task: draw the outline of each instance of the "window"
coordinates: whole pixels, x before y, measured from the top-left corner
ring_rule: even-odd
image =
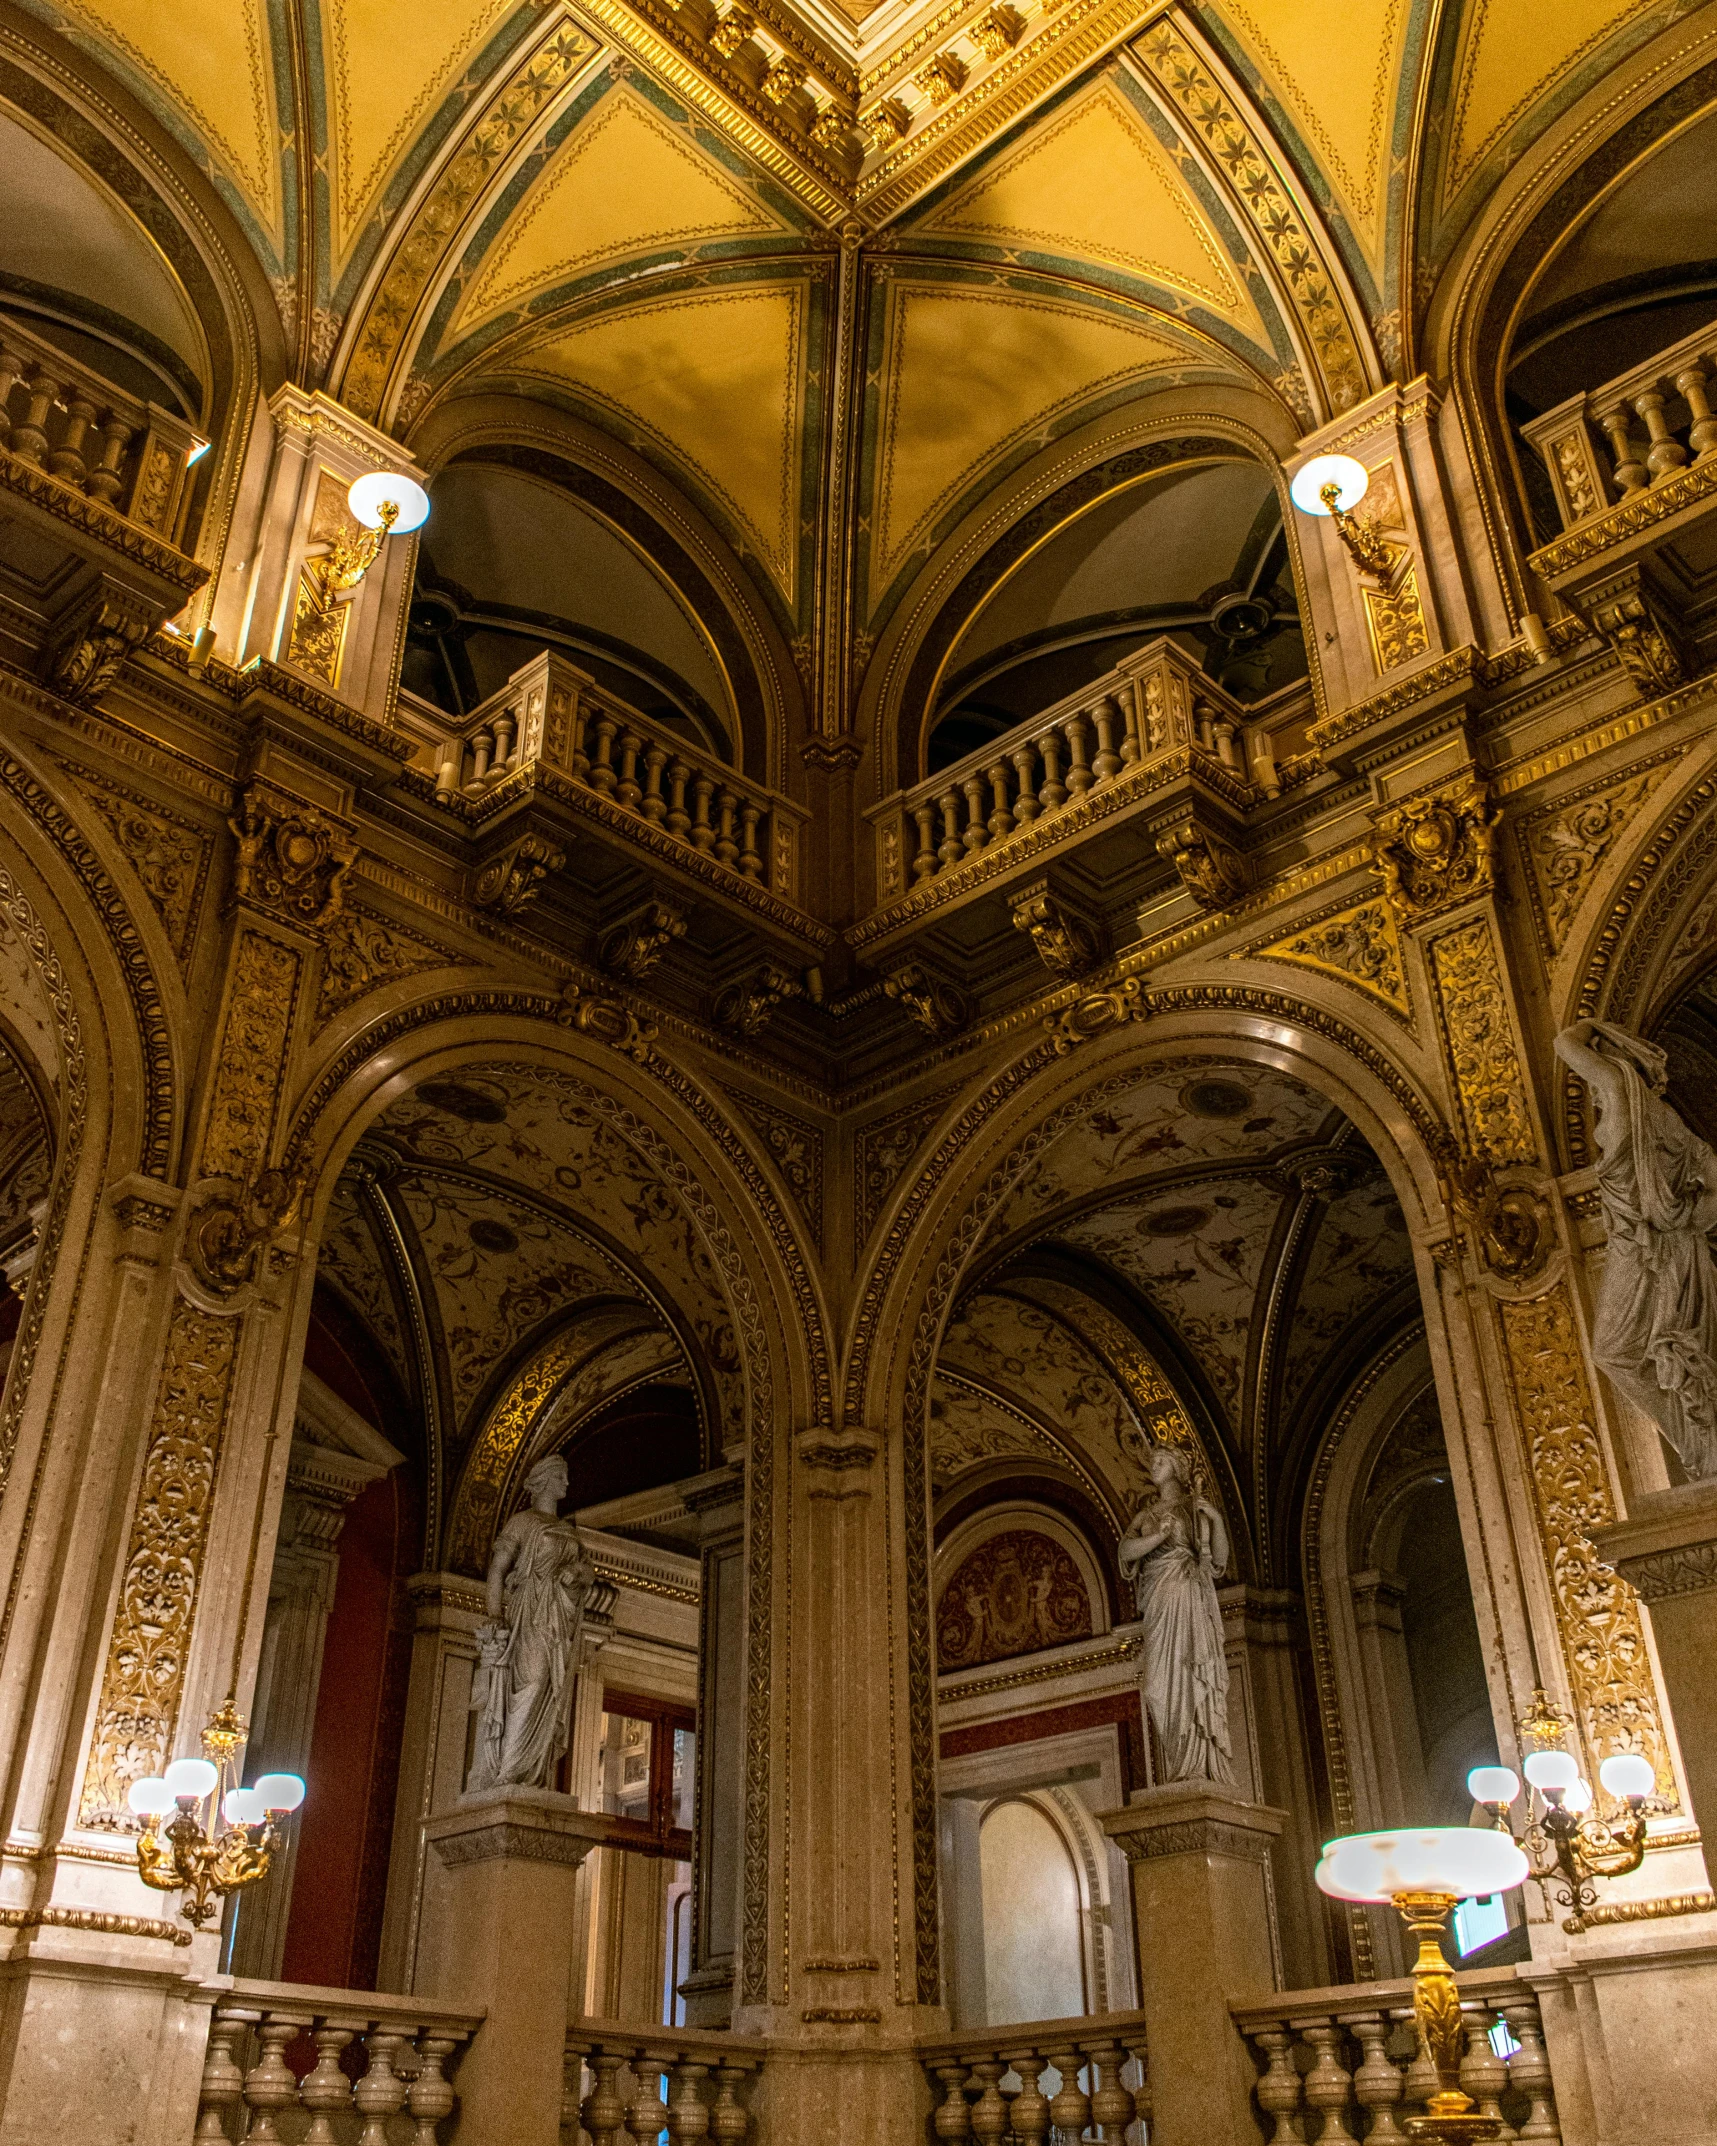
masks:
[[[1454,1912],[1454,1927],[1458,1951],[1464,1956],[1508,1934],[1509,1920],[1505,1899],[1501,1894],[1459,1901]]]
[[[615,1691],[605,1691],[601,1722],[600,1811],[609,1821],[608,1834],[614,1845],[683,1862],[690,1857],[696,1766],[695,1717],[691,1710],[668,1702]]]

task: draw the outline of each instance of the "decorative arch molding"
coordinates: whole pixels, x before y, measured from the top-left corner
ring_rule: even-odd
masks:
[[[1287,510],[1280,464],[1293,453],[1297,427],[1285,405],[1261,388],[1216,383],[1199,389],[1167,388],[1135,398],[1047,448],[970,501],[963,516],[914,576],[898,582],[868,626],[876,647],[863,676],[854,723],[860,737],[874,742],[872,795],[882,797],[919,779],[911,726],[925,718],[935,680],[961,629],[1000,580],[1066,523],[1119,487],[1185,462],[1252,459],[1273,472]],[[1296,585],[1304,587],[1295,517],[1283,512]],[[1308,648],[1318,709],[1324,705],[1315,649]]]
[[[608,522],[674,586],[692,610],[728,681],[739,723],[742,770],[791,795],[803,782],[797,748],[807,728],[804,692],[787,639],[793,624],[763,597],[724,536],[661,471],[595,425],[534,397],[499,393],[476,383],[471,391],[438,400],[408,435],[412,451],[432,472],[456,459],[509,468],[553,485]]]

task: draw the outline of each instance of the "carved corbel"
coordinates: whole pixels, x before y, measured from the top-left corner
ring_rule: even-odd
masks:
[[[114,679],[124,662],[155,630],[162,612],[120,584],[103,576],[63,615],[49,653],[47,677],[52,688],[67,699],[91,705]]]
[[[1485,784],[1468,774],[1456,786],[1432,796],[1412,799],[1379,812],[1374,818],[1373,864],[1382,881],[1384,894],[1402,923],[1413,923],[1491,888],[1493,869],[1493,828],[1498,814],[1487,805]]]
[[[321,926],[340,913],[344,882],[360,847],[347,830],[313,807],[300,806],[255,783],[243,792],[238,814],[227,822],[237,845],[234,872],[234,898],[274,910],[301,924]]]
[[[806,996],[803,978],[779,964],[766,963],[749,979],[730,984],[718,996],[714,1008],[717,1024],[747,1039],[762,1033],[781,1002]]]
[[[1100,959],[1101,943],[1098,932],[1090,922],[1052,894],[1046,878],[1022,887],[1009,899],[1014,927],[1030,937],[1033,947],[1050,974],[1060,980],[1069,980],[1085,973]]]
[[[1203,908],[1216,913],[1233,906],[1249,889],[1252,877],[1246,860],[1236,848],[1192,817],[1157,836],[1157,853],[1173,865],[1181,881]]]
[[[566,853],[543,836],[528,832],[505,847],[477,874],[472,897],[477,907],[506,916],[519,914],[534,901],[544,880],[565,865]]]
[[[1642,697],[1651,698],[1680,686],[1693,675],[1693,666],[1673,611],[1642,566],[1634,565],[1573,597],[1588,624],[1613,648]]]
[[[640,981],[656,967],[669,946],[686,935],[688,927],[686,917],[665,902],[652,901],[630,920],[616,927],[603,939],[599,957],[603,968],[634,982]]]
[[[901,1005],[915,1023],[930,1037],[939,1040],[955,1033],[970,1019],[970,1004],[963,993],[931,975],[922,965],[909,962],[886,976],[883,983],[884,994]]]

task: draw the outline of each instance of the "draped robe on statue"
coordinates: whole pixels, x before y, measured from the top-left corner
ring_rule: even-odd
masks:
[[[1122,1574],[1132,1583],[1143,1634],[1145,1704],[1156,1733],[1165,1782],[1192,1780],[1231,1781],[1233,1776],[1227,1705],[1229,1681],[1224,1630],[1214,1582],[1228,1562],[1227,1536],[1221,1518],[1204,1499],[1162,1500],[1137,1514],[1119,1551]]]
[[[574,1524],[532,1508],[511,1518],[497,1546],[513,1552],[504,1583],[504,1626],[490,1626],[479,1638],[488,1680],[467,1792],[503,1786],[552,1786],[555,1768],[569,1743],[572,1687],[585,1604],[594,1574]]]

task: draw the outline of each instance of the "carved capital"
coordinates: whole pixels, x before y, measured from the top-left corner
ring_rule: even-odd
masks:
[[[519,914],[533,902],[544,880],[565,865],[565,852],[541,835],[526,833],[502,849],[477,875],[472,898],[478,907],[507,916]]]
[[[872,1475],[882,1448],[881,1434],[861,1427],[828,1428],[816,1427],[798,1434],[795,1450],[796,1461],[805,1478],[809,1497],[831,1501],[870,1497],[872,1490]]]
[[[1014,928],[1029,935],[1035,951],[1053,977],[1066,980],[1086,973],[1100,959],[1101,943],[1095,926],[1052,894],[1048,880],[1038,880],[1018,890],[1009,900]]]
[[[1614,649],[1642,697],[1655,697],[1687,682],[1694,669],[1673,611],[1641,566],[1634,566],[1580,592],[1574,600],[1590,626]]]
[[[931,975],[921,964],[907,963],[884,978],[884,993],[899,1004],[926,1034],[938,1040],[959,1031],[970,1018],[970,1004],[963,993]]]
[[[317,926],[332,920],[342,908],[344,880],[359,851],[351,832],[313,807],[300,806],[259,784],[251,784],[243,793],[238,814],[227,822],[238,846],[233,875],[235,898],[281,913],[299,924]]]
[[[66,699],[92,704],[110,684],[128,656],[156,630],[161,610],[116,581],[102,575],[62,616],[50,648],[47,670],[48,683]]]
[[[716,1022],[739,1036],[752,1037],[763,1032],[780,1003],[805,996],[804,980],[794,972],[777,963],[766,963],[749,979],[730,984],[717,997],[714,1010]]]
[[[638,914],[606,935],[599,950],[602,967],[632,981],[640,981],[656,967],[669,946],[686,935],[687,921],[679,911],[662,901],[651,901]]]
[[[1232,906],[1250,889],[1251,869],[1237,848],[1192,817],[1157,836],[1157,853],[1172,865],[1181,881],[1203,908],[1216,913]]]
[[[1374,816],[1373,862],[1388,900],[1402,922],[1416,922],[1492,886],[1492,831],[1497,814],[1487,806],[1485,786],[1469,774],[1449,789],[1382,810]]]

